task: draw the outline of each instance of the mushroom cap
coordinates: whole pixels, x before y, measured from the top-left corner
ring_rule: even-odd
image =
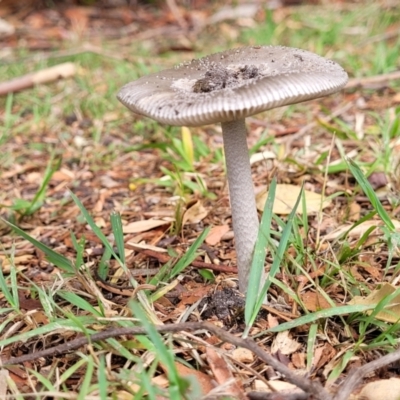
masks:
[[[274,108],[317,98],[333,93],[344,87],[348,79],[347,73],[337,63],[304,50],[279,46],[254,46],[229,50],[181,64],[175,67],[142,77],[124,86],[117,95],[118,99],[131,110],[165,124],[183,126],[197,126],[240,119]]]

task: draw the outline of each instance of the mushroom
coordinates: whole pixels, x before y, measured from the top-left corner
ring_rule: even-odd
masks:
[[[321,97],[335,92],[343,88],[348,79],[347,73],[336,63],[304,50],[278,46],[254,46],[229,50],[181,64],[176,67],[142,77],[124,86],[117,95],[118,99],[131,110],[165,124],[183,126],[199,126],[221,122],[223,138],[237,260],[239,283],[239,289],[242,293],[246,292],[254,248],[258,233],[259,224],[246,139],[245,118],[270,109]]]

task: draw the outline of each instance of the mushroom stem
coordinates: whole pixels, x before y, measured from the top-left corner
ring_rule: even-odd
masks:
[[[235,239],[235,245],[237,256],[237,261],[239,284],[239,289],[242,293],[246,293],[255,244],[257,239],[259,224],[254,191],[251,174],[251,169],[246,137],[245,119],[238,120],[221,123],[222,127],[225,157],[232,215],[232,220]]]

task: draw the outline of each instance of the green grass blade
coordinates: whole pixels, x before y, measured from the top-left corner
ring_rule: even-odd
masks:
[[[4,296],[8,303],[12,308],[12,310],[17,311],[19,314],[19,302],[18,293],[16,293],[13,289],[10,291],[5,278],[3,274],[3,272],[1,264],[1,259],[0,261],[0,291]],[[16,275],[15,271],[15,267],[11,267],[10,275]],[[16,280],[11,278],[12,282],[15,282],[15,283],[11,283],[12,289],[14,284],[16,285],[15,281]]]
[[[393,233],[396,231],[395,227],[390,217],[382,205],[379,199],[374,190],[355,161],[347,158],[347,162],[350,170],[353,175],[376,211],[389,230]]]
[[[169,279],[173,278],[179,274],[188,266],[193,262],[198,255],[197,251],[203,243],[209,232],[210,228],[208,226],[199,236],[193,243],[187,251],[182,257],[175,265],[172,269],[169,275]]]
[[[303,189],[302,189],[291,212],[288,217],[287,221],[283,229],[278,248],[272,265],[266,281],[258,297],[254,312],[251,319],[250,324],[253,324],[257,314],[261,307],[264,301],[265,297],[272,282],[272,277],[273,279],[278,271],[279,271],[280,265],[287,247],[292,230],[293,225],[293,221],[296,215],[296,211],[302,197]]]
[[[23,342],[27,340],[36,336],[41,336],[62,328],[67,329],[78,332],[82,332],[82,329],[73,324],[70,320],[66,319],[58,319],[58,320],[29,331],[19,334],[13,336],[2,340],[0,340],[0,347],[7,346],[7,345],[21,341]],[[79,320],[82,326],[94,324],[99,322],[94,318],[85,316],[79,317],[75,316],[75,318]],[[95,331],[90,330],[91,334]]]
[[[312,364],[314,355],[314,351],[316,340],[317,333],[318,329],[318,324],[311,324],[308,335],[307,346],[307,370],[310,371],[312,367]]]
[[[90,390],[91,382],[93,378],[94,368],[94,362],[92,356],[87,356],[85,357],[87,366],[86,367],[85,375],[81,384],[79,388],[79,394],[77,398],[79,400],[85,400],[88,395],[90,394]]]
[[[99,394],[100,400],[107,400],[108,398],[107,394],[108,386],[108,382],[106,372],[106,366],[105,359],[103,355],[99,355],[99,364],[97,370],[97,377],[99,390]]]
[[[49,379],[42,374],[34,370],[30,369],[29,368],[29,372],[36,377],[36,378],[49,392],[53,392],[53,393],[57,392],[56,388],[53,385],[49,380]]]
[[[62,159],[63,158],[59,157],[55,160],[53,155],[48,164],[44,174],[44,178],[39,188],[34,197],[30,203],[29,207],[24,211],[23,215],[30,215],[40,207],[43,203],[48,185],[54,173],[59,169],[61,165]]]
[[[113,212],[110,217],[112,229],[114,236],[115,241],[118,252],[118,254],[120,258],[122,263],[125,264],[125,252],[124,239],[122,223],[120,214],[115,212]]]
[[[88,302],[84,299],[76,294],[72,292],[61,290],[57,292],[57,295],[67,301],[71,304],[80,309],[83,310],[90,312],[92,315],[100,317],[104,317],[104,315],[102,314],[97,310]]]
[[[285,330],[289,330],[305,324],[314,323],[320,319],[323,319],[343,315],[363,312],[374,309],[377,306],[374,304],[372,305],[351,305],[336,307],[329,308],[312,313],[306,315],[298,318],[292,321],[281,324],[266,331],[269,332],[280,332]]]
[[[186,381],[180,377],[177,371],[174,360],[174,356],[170,349],[165,345],[160,334],[154,329],[154,325],[150,323],[146,316],[144,311],[137,302],[132,301],[130,303],[133,313],[139,320],[141,324],[146,331],[155,347],[157,350],[157,356],[163,364],[167,371],[169,383],[169,391],[171,399],[177,399],[182,398],[181,394],[185,388]]]
[[[76,252],[75,262],[75,266],[78,271],[84,263],[83,258],[85,247],[85,238],[83,237],[78,241],[76,237],[72,231],[71,234],[71,239]]]
[[[270,229],[272,218],[272,210],[274,202],[276,190],[276,179],[274,178],[270,185],[266,202],[264,208],[256,243],[253,256],[249,279],[247,293],[246,291],[245,318],[246,326],[249,327],[253,316],[254,316],[254,312],[258,312],[255,308],[259,292],[263,274],[267,248],[267,245],[270,238]]]
[[[106,237],[99,227],[98,227],[93,219],[89,213],[78,198],[73,192],[69,192],[72,198],[82,213],[86,222],[87,222],[94,233],[101,241],[106,248],[110,251],[112,255],[120,264],[120,265],[125,267],[125,265],[115,252],[112,245],[111,245]]]
[[[35,239],[18,227],[10,222],[0,217],[1,221],[7,225],[14,230],[17,234],[25,239],[31,243],[45,254],[48,261],[52,263],[64,271],[70,273],[75,273],[75,269],[72,263],[65,257],[61,255],[54,251],[50,248]]]

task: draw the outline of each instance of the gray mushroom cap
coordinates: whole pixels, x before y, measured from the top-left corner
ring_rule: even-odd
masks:
[[[254,46],[229,50],[179,65],[173,68],[145,76],[125,85],[117,95],[118,99],[131,110],[165,124],[183,126],[197,126],[240,119],[277,107],[313,99],[333,93],[344,87],[348,79],[347,73],[335,62],[324,58],[310,52],[298,49],[278,46]]]

